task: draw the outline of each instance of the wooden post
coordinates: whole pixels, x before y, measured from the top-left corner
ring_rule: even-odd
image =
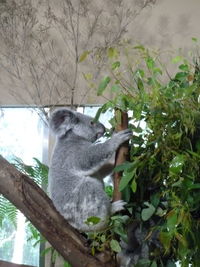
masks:
[[[116,154],[115,162],[115,166],[122,164],[122,163],[128,159],[129,153],[129,147],[128,143],[129,143],[128,141],[126,142],[120,146]],[[114,186],[113,201],[121,200],[122,198],[122,194],[119,190],[119,186],[121,178],[121,172],[116,172],[115,171],[113,180]],[[124,130],[128,128],[128,116],[127,112],[119,111],[121,110],[116,110],[116,115],[118,111],[119,112],[121,113],[120,116],[121,117],[120,122],[116,127],[116,131],[118,132],[119,131]]]

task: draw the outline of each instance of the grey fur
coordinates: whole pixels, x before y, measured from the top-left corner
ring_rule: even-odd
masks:
[[[132,134],[130,130],[126,130],[116,133],[108,140],[103,143],[94,143],[98,138],[104,134],[106,128],[99,122],[94,123],[93,118],[65,108],[54,110],[50,120],[50,127],[57,136],[56,144],[52,156],[49,173],[49,186],[50,196],[56,208],[68,221],[75,228],[82,232],[101,230],[105,228],[107,224],[107,220],[112,213],[123,209],[124,202],[122,201],[111,203],[103,188],[103,178],[113,171],[113,165],[108,162],[113,156],[120,145],[124,142],[130,139]],[[99,223],[95,225],[89,225],[85,223],[88,218],[93,216],[101,218]]]

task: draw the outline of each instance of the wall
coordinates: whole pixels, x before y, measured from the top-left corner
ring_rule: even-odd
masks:
[[[0,69],[0,105],[53,105],[70,104],[74,91],[73,99],[75,104],[94,104],[103,103],[105,99],[96,96],[96,90],[90,87],[83,77],[83,73],[89,73],[93,75],[94,80],[97,84],[106,71],[105,62],[105,48],[114,45],[123,39],[130,40],[134,43],[141,43],[149,47],[169,52],[169,56],[181,47],[186,55],[193,45],[190,38],[195,37],[200,38],[199,23],[200,2],[196,0],[152,0],[150,5],[143,8],[141,5],[149,1],[134,0],[122,0],[86,1],[80,9],[79,28],[76,27],[77,11],[79,0],[73,2],[73,8],[68,10],[61,0],[57,2],[49,1],[50,6],[45,6],[45,1],[40,1],[35,6],[36,10],[28,25],[33,23],[34,27],[29,29],[29,36],[21,24],[17,20],[17,27],[20,27],[19,33],[14,40],[12,35],[0,29],[1,36]],[[88,60],[79,63],[76,56],[83,56],[84,51],[89,51],[96,50],[102,56],[98,59],[88,53]],[[78,43],[74,38],[72,29],[69,22],[71,18],[69,14],[73,14],[72,19],[74,30],[78,32]],[[5,16],[8,21],[6,25],[10,23],[6,12],[2,12],[5,22]],[[13,31],[12,25],[8,27],[8,31]],[[34,15],[38,22],[34,25]],[[108,94],[106,98],[112,98],[112,94]],[[10,45],[14,41],[15,46]],[[38,31],[42,29],[39,36]]]

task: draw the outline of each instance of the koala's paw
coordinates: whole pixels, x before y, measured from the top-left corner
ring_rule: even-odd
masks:
[[[118,200],[118,201],[113,202],[111,206],[111,214],[113,214],[119,211],[124,210],[124,207],[127,203],[126,202],[122,200]]]
[[[114,134],[113,138],[115,139],[116,143],[120,144],[119,145],[125,142],[126,141],[128,141],[132,136],[132,131],[130,129],[126,129],[124,130],[123,130],[119,132]]]
[[[131,256],[130,256],[126,253],[125,252],[123,249],[121,252],[117,253],[117,261],[120,267],[129,267],[133,266],[131,263]]]

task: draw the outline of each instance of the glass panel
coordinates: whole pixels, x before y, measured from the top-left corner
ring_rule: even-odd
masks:
[[[18,157],[23,160],[25,164],[33,164],[33,156],[40,160],[42,159],[43,125],[37,113],[27,108],[5,108],[1,110],[0,121],[0,154],[9,161],[12,162],[15,157]],[[32,242],[27,240],[30,234],[25,226],[25,217],[18,211],[17,218],[17,224],[16,229],[8,218],[4,218],[0,234],[0,259],[22,264],[27,264],[37,266],[39,265],[39,246],[34,247]],[[1,197],[0,202],[2,203],[3,199]]]

